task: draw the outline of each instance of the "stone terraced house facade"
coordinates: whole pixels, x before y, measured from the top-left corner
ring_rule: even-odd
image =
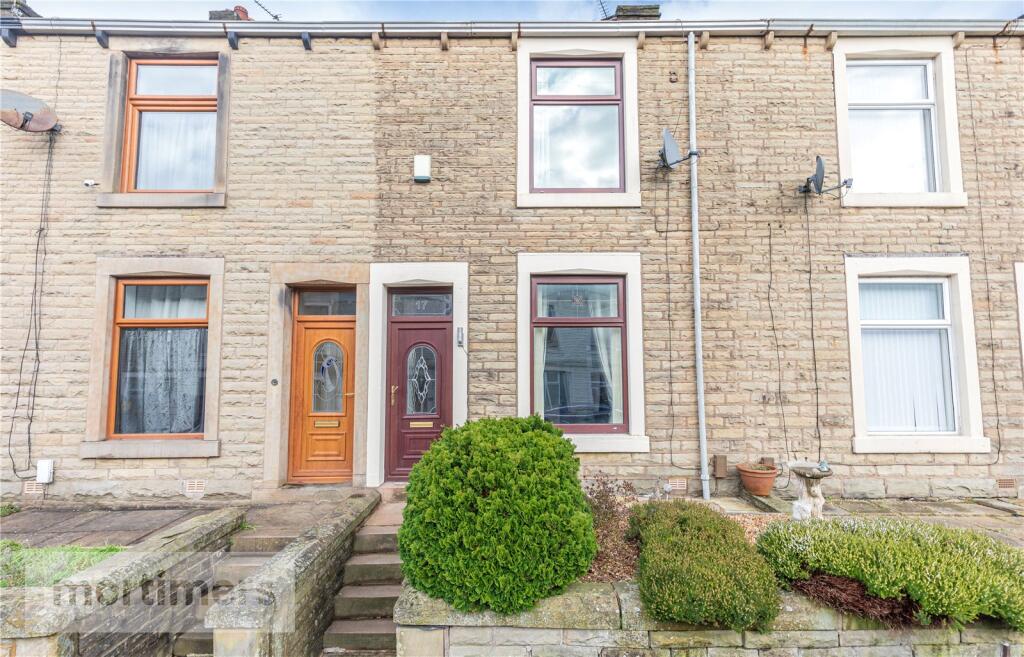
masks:
[[[1020,496],[1024,490],[1024,203],[1024,43],[1020,26],[996,22],[612,21],[594,23],[421,25],[91,21],[28,18],[4,24],[2,87],[37,97],[55,110],[63,129],[53,140],[40,313],[33,312],[33,286],[49,137],[2,128],[2,380],[4,432],[18,476],[34,478],[38,459],[54,460],[48,498],[257,500],[285,485],[369,484],[402,479],[442,426],[487,416],[545,414],[575,441],[586,477],[602,471],[646,490],[701,487],[689,164],[658,166],[664,127],[688,150],[688,36],[693,32],[706,453],[728,457],[724,476],[709,479],[713,494],[735,493],[737,462],[826,458],[835,471],[826,492],[853,497]],[[853,186],[823,194],[799,193],[818,155],[825,161],[825,187],[851,177]],[[26,488],[4,458],[3,495],[20,496]],[[34,397],[29,392],[36,336],[40,363]],[[28,401],[35,405],[29,451]]]

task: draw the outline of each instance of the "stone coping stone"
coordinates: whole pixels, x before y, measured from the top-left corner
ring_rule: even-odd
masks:
[[[125,594],[156,578],[179,562],[232,533],[241,526],[245,516],[245,508],[230,507],[213,511],[164,528],[143,541],[109,557],[101,562],[50,587],[23,587],[6,588],[0,596],[0,638],[29,638],[57,634],[86,614],[95,612],[95,603],[106,605],[114,604]],[[76,592],[88,590],[88,605]]]
[[[217,629],[287,631],[289,627],[277,625],[290,622],[292,615],[287,613],[293,606],[296,583],[321,554],[353,534],[381,500],[379,492],[371,489],[352,489],[348,496],[337,504],[336,510],[296,538],[218,601],[208,610],[204,622],[206,629]]]
[[[1024,634],[994,623],[976,623],[961,629],[909,628],[905,630],[889,630],[875,622],[846,615],[824,606],[797,592],[781,591],[780,612],[769,632],[743,631],[656,621],[644,611],[636,581],[610,583],[574,583],[562,594],[542,600],[532,609],[518,614],[502,615],[491,611],[462,612],[405,584],[394,609],[394,622],[400,626],[498,628],[546,628],[570,630],[608,630],[631,634],[650,631],[651,646],[669,648],[731,648],[764,649],[795,647],[825,649],[852,646],[864,647],[896,645],[949,645],[959,643],[997,644],[1008,640],[1013,645],[1024,644]]]
[[[612,585],[608,583],[584,583],[578,582],[569,586],[564,593],[541,600],[532,609],[516,614],[504,615],[491,611],[465,612],[454,609],[445,601],[432,598],[405,584],[394,609],[394,623],[401,625],[454,626],[486,626],[540,628],[605,629],[620,629],[621,623],[618,598]]]

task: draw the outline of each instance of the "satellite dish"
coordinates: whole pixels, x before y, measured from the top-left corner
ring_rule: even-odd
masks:
[[[812,188],[815,193],[820,194],[822,193],[825,172],[824,159],[820,156],[816,156],[815,172],[813,176],[808,179],[808,185]]]
[[[663,145],[659,153],[662,167],[673,169],[684,160],[678,145],[668,128],[664,128],[662,133]]]
[[[43,102],[30,96],[14,91],[6,89],[0,89],[0,120],[16,129],[29,132],[46,132],[59,129],[57,115]]]
[[[848,189],[852,187],[853,179],[845,179],[838,185],[827,189],[823,189],[825,173],[825,164],[822,156],[816,156],[815,171],[813,175],[807,178],[805,184],[798,188],[798,192],[803,193],[808,193],[812,192],[818,195],[844,188]]]

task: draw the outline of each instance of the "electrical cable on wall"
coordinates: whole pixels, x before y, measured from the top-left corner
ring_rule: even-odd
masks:
[[[773,260],[774,256],[772,223],[768,221],[768,281],[767,300],[771,327],[776,353],[777,377],[777,400],[780,411],[785,444],[787,462],[787,478],[784,488],[789,488],[792,474],[788,466],[788,462],[793,459],[788,434],[788,429],[783,397],[781,350],[778,335],[772,298],[774,282]]]
[[[41,106],[32,110],[36,115],[24,112],[25,122],[19,129],[30,131],[47,128],[47,152],[42,183],[39,221],[36,230],[36,241],[33,268],[33,278],[28,327],[18,366],[18,378],[7,436],[7,450],[13,475],[20,480],[32,479],[32,435],[37,397],[37,388],[41,364],[41,339],[43,291],[47,250],[46,239],[49,222],[49,210],[52,182],[55,142],[62,128],[56,121],[56,110],[59,99],[62,67],[63,40],[58,37],[58,52],[55,82],[53,111],[31,98],[23,97],[25,101],[32,101]],[[32,353],[32,363],[25,398],[26,443],[27,451],[25,468],[19,468],[14,456],[13,439],[25,384],[25,365],[30,349]],[[52,122],[44,128],[33,128],[31,122],[48,116]]]
[[[48,135],[47,155],[42,186],[42,199],[38,225],[36,231],[36,240],[32,290],[29,315],[29,324],[21,354],[18,371],[18,380],[7,438],[8,453],[13,473],[19,479],[24,480],[34,478],[32,474],[23,474],[32,470],[32,434],[37,396],[37,387],[41,362],[41,352],[40,337],[42,318],[43,285],[45,273],[46,247],[46,236],[49,220],[49,204],[52,176],[54,146],[58,132],[50,131]],[[25,428],[27,449],[26,466],[19,469],[14,456],[13,439],[25,378],[24,370],[29,351],[33,356],[26,395]]]
[[[969,53],[972,48],[964,48],[964,57],[971,124],[972,143],[976,184],[978,222],[980,233],[982,253],[982,261],[986,293],[987,309],[986,313],[989,337],[988,341],[991,361],[989,370],[991,378],[993,399],[995,406],[995,414],[997,446],[994,459],[986,465],[995,465],[1000,461],[1003,441],[999,393],[995,371],[997,363],[993,314],[994,310],[988,262],[988,251],[979,155],[973,81],[971,70]]]
[[[818,446],[818,461],[822,460],[822,440],[820,424],[820,390],[818,366],[816,348],[815,321],[815,314],[812,273],[813,254],[812,247],[808,194],[803,195],[806,236],[807,272],[807,277],[810,323],[810,329],[812,360],[814,380],[815,410],[815,434]]]

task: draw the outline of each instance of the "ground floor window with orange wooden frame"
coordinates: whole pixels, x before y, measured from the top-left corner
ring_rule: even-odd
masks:
[[[119,279],[117,283],[112,343],[111,384],[107,435],[112,439],[167,438],[202,438],[204,433],[208,324],[209,280],[196,278],[147,279]]]

